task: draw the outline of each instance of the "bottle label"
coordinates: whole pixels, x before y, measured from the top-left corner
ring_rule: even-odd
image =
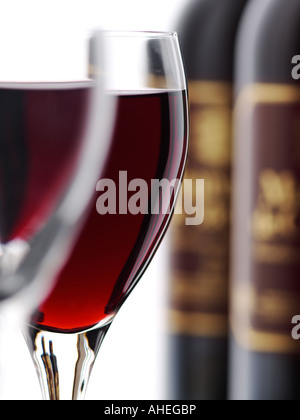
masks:
[[[185,175],[185,179],[205,179],[205,220],[201,226],[187,226],[182,216],[175,214],[171,230],[172,244],[171,320],[171,333],[198,336],[226,336],[228,332],[228,281],[229,237],[230,189],[231,161],[232,114],[232,84],[192,81],[189,85],[191,124],[190,151]]]
[[[246,88],[239,97],[236,108],[236,133],[237,141],[235,202],[233,246],[232,283],[232,311],[231,324],[234,335],[238,343],[245,348],[252,351],[278,353],[300,353],[300,344],[292,338],[292,318],[300,313],[300,88],[287,85],[255,84]]]

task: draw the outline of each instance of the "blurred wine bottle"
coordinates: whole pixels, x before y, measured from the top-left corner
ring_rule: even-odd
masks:
[[[300,342],[296,341],[300,328],[292,323],[292,319],[300,313],[300,86],[299,82],[300,42],[300,0],[251,0],[243,19],[237,50],[237,97],[235,121],[235,152],[233,225],[232,280],[232,307],[231,318],[232,338],[231,365],[231,398],[235,400],[298,400],[300,396]]]
[[[201,226],[185,226],[185,214],[175,216],[172,229],[171,298],[171,398],[175,399],[224,400],[227,396],[228,332],[228,296],[231,168],[232,138],[233,70],[233,59],[237,28],[247,0],[197,0],[192,2],[180,22],[179,35],[188,78],[191,116],[191,127],[190,150],[185,179],[205,179],[205,220]]]

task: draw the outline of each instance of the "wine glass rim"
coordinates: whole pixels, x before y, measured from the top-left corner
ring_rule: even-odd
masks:
[[[176,38],[178,37],[177,32],[173,31],[152,31],[126,30],[102,30],[103,35],[106,37],[129,37],[160,38],[166,37],[171,38]]]

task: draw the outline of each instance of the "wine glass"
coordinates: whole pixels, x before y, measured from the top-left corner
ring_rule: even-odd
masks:
[[[27,331],[27,342],[38,372],[44,398],[52,400],[67,399],[79,400],[84,399],[91,371],[102,342],[112,322],[125,300],[138,282],[158,247],[170,221],[183,174],[187,154],[188,136],[188,112],[186,82],[177,35],[173,33],[139,32],[109,32],[104,33],[107,50],[107,84],[109,92],[117,101],[116,120],[111,148],[103,174],[99,178],[90,212],[70,258],[56,279],[56,285],[49,297],[39,306],[33,315]]]
[[[93,192],[100,168],[103,168],[108,151],[113,110],[111,98],[104,94],[103,81],[100,71],[90,74],[91,64],[100,70],[103,60],[102,31],[89,32],[79,29],[70,31],[65,24],[64,31],[58,31],[54,34],[46,27],[36,36],[36,31],[13,32],[7,33],[5,38],[0,37],[0,55],[1,59],[0,74],[0,307],[2,316],[0,322],[0,356],[3,362],[5,352],[10,350],[6,339],[9,329],[28,317],[49,291],[55,274],[67,256]],[[98,46],[91,55],[91,43]]]

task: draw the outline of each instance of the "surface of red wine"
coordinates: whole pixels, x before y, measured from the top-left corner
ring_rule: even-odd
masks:
[[[73,83],[30,83],[0,84],[0,234],[1,242],[5,243],[17,238],[28,239],[38,230],[52,212],[69,180],[82,142],[88,107],[88,99],[91,91],[88,84],[84,82]]]
[[[97,192],[94,197],[88,219],[69,260],[59,275],[53,292],[34,315],[33,321],[39,328],[63,332],[82,331],[106,319],[117,311],[143,272],[164,232],[170,218],[168,214],[125,214],[113,214],[99,215],[96,209],[96,202],[101,193]],[[182,177],[186,156],[187,134],[187,106],[186,95],[183,91],[159,92],[137,94],[133,93],[118,95],[118,103],[117,118],[113,141],[103,178],[111,179],[116,183],[118,193],[120,171],[127,171],[128,182],[137,178],[146,180],[151,195],[151,180],[165,178],[171,180]],[[128,191],[128,200],[134,193]],[[119,205],[117,198],[117,210]]]

